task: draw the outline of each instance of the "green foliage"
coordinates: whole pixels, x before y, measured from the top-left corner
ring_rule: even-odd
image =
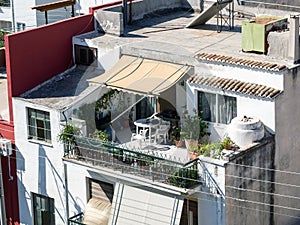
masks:
[[[0,38],[1,36],[0,41],[0,48],[4,47],[4,35],[9,34],[9,32],[1,31],[0,32]],[[1,7],[1,2],[0,5]]]
[[[100,139],[99,140],[102,142],[108,142],[109,136],[109,134],[104,130],[95,130],[94,135],[93,134],[94,138]]]
[[[66,144],[75,144],[75,135],[79,135],[80,131],[80,129],[76,127],[71,124],[67,124],[62,130],[58,137],[60,141]]]
[[[224,139],[221,144],[222,146],[221,145],[222,149],[229,149],[230,147],[231,144],[232,146],[232,142],[230,138],[228,137]]]
[[[201,117],[197,114],[196,110],[193,111],[193,114],[189,114],[188,110],[185,110],[183,113],[183,121],[180,134],[181,136],[181,138],[188,139],[199,140],[206,135],[210,135],[209,131],[208,133],[207,131],[208,127],[208,123],[204,122]]]
[[[212,143],[210,143],[200,146],[198,153],[208,157],[216,158],[218,159],[222,157],[223,153],[222,154],[223,149],[227,149],[232,143],[233,142],[229,139],[231,138],[226,138],[222,141],[223,142],[219,141]]]
[[[108,93],[103,94],[101,98],[96,101],[96,103],[95,108],[101,110],[99,111],[104,110],[109,108],[110,101],[112,97],[113,98],[119,91],[115,90],[111,90],[107,92]]]
[[[189,168],[181,168],[171,176],[168,180],[172,185],[183,188],[189,188],[198,183],[198,172],[197,167],[196,165]]]
[[[170,135],[170,139],[173,141],[177,140],[178,142],[180,139],[180,132],[181,132],[179,127],[175,127],[173,128],[172,129]]]

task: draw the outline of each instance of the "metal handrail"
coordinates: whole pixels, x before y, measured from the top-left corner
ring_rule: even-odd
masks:
[[[197,164],[193,164],[189,168],[185,167],[183,163],[159,157],[153,155],[127,149],[108,143],[103,143],[98,140],[83,138],[85,137],[77,137],[76,142],[78,143],[72,147],[74,148],[67,149],[67,154],[65,154],[65,158],[69,158],[87,162],[87,163],[91,163],[96,166],[102,166],[109,167],[122,172],[123,173],[128,173],[147,178],[153,181],[157,180],[157,181],[169,184],[178,187],[189,188],[200,182],[198,174],[198,168]]]
[[[195,158],[194,160],[187,162],[189,163],[184,164],[184,167],[189,167],[187,166],[192,165],[196,162],[200,165],[202,169],[209,179],[209,180],[214,186],[214,187],[223,198],[225,198],[225,195],[213,177],[209,171],[206,167],[204,163],[202,162],[200,158]],[[206,185],[208,185],[208,182],[205,182]],[[202,176],[204,177],[204,173]],[[200,175],[201,177],[201,174]]]
[[[78,214],[73,216],[68,219],[68,225],[78,225],[76,224],[81,225],[87,225],[84,223],[82,223],[83,216],[83,212],[82,212]]]
[[[220,195],[224,198],[225,198],[225,195],[215,180],[211,174],[208,170],[203,162],[198,158],[198,162],[202,168],[206,175],[208,175],[209,180],[214,184],[214,188],[216,188],[216,189]]]

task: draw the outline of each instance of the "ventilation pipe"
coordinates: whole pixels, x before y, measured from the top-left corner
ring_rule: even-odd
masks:
[[[123,23],[124,31],[127,25],[127,0],[122,0],[123,14]]]
[[[299,41],[299,20],[300,14],[296,15],[291,15],[289,24],[290,26],[289,46],[289,50],[288,54],[289,58],[290,59],[295,63],[299,62],[300,58]]]

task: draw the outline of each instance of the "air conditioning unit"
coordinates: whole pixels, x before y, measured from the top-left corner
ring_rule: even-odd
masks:
[[[0,152],[3,156],[7,156],[12,154],[12,145],[10,140],[4,139],[0,139]]]

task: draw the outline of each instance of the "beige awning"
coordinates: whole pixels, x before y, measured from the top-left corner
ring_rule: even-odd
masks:
[[[106,86],[114,89],[118,89],[141,94],[158,96],[158,95],[172,86],[178,81],[189,71],[190,67],[185,65],[174,64],[161,61],[153,60],[125,55],[123,55],[119,61],[115,65],[112,69],[99,76],[89,80],[90,83],[102,84]]]

